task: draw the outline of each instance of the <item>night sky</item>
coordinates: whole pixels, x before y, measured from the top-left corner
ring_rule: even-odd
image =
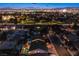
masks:
[[[6,7],[15,8],[58,8],[71,7],[79,7],[79,3],[0,3],[0,8],[8,8]]]

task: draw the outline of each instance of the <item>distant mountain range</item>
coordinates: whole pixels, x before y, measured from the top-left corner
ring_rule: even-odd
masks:
[[[21,8],[13,8],[7,7],[5,8],[0,8],[0,10],[8,10],[19,9],[79,9],[79,7],[70,7],[58,8],[39,8],[33,7]]]

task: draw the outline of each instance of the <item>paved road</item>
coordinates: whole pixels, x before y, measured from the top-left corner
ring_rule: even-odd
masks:
[[[70,56],[69,52],[63,47],[60,46],[61,42],[60,42],[59,38],[55,37],[51,37],[49,40],[53,43],[57,52],[59,56]]]
[[[59,56],[70,56],[69,52],[63,47],[58,46],[60,45],[55,44],[54,45],[56,49],[56,51],[57,51]]]

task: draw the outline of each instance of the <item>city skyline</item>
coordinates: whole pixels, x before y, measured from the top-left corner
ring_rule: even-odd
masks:
[[[0,3],[0,8],[59,8],[72,7],[79,7],[79,3]]]

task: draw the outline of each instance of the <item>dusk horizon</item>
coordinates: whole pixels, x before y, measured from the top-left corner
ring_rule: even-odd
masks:
[[[79,8],[79,3],[0,3],[0,8],[39,8],[37,9],[42,8],[65,8],[70,7],[70,8],[74,7],[75,8]]]

